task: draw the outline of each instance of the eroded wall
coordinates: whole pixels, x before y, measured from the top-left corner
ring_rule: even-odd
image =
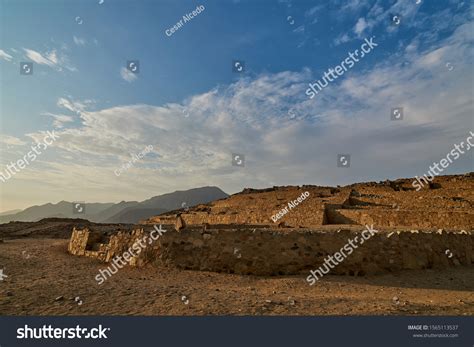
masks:
[[[320,267],[328,255],[332,255],[346,245],[349,239],[362,238],[361,233],[364,229],[356,230],[326,231],[294,229],[290,230],[252,229],[247,228],[229,229],[186,228],[179,231],[169,230],[130,264],[139,266],[155,262],[180,268],[187,269],[257,275],[277,275],[306,274],[310,270]],[[343,261],[330,271],[334,274],[363,275],[398,271],[404,269],[423,269],[474,264],[474,235],[470,232],[402,231],[404,232],[380,231],[369,239],[361,244]],[[72,254],[89,256],[108,261],[130,248],[136,239],[143,236],[144,231],[140,230],[129,233],[120,233],[111,237],[108,244],[91,244],[90,238],[96,237],[88,231],[75,230],[72,235],[69,250]],[[87,244],[96,251],[87,250],[83,248]]]

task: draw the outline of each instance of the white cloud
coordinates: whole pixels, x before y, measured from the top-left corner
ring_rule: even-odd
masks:
[[[341,7],[340,11],[347,11],[351,12],[360,10],[370,5],[368,0],[349,0]]]
[[[298,33],[304,33],[305,29],[305,27],[306,26],[302,25],[300,26],[299,26],[293,30],[293,32]]]
[[[63,128],[66,122],[67,123],[72,122],[74,121],[73,117],[65,115],[59,115],[51,113],[44,113],[41,115],[46,116],[48,116],[53,118],[53,126],[56,128]]]
[[[322,5],[317,5],[310,8],[310,9],[305,12],[305,16],[308,17],[313,17],[319,12],[323,9],[324,9],[324,5],[320,4]]]
[[[57,54],[55,50],[51,51],[46,54],[46,58],[55,65],[58,65],[58,58]]]
[[[76,45],[79,46],[85,46],[87,43],[86,39],[74,36],[73,35],[73,40]]]
[[[4,144],[8,146],[21,146],[26,144],[26,142],[25,142],[20,139],[16,137],[4,134],[1,134],[0,137],[0,143]]]
[[[46,65],[52,67],[56,66],[55,65],[55,63],[42,55],[42,54],[36,51],[24,48],[23,48],[26,53],[26,55],[29,59],[38,64],[42,65]]]
[[[368,25],[365,19],[363,18],[359,18],[354,28],[354,32],[358,35],[356,36],[361,36],[361,35],[368,26]]]
[[[36,63],[41,65],[45,65],[55,69],[58,71],[63,71],[63,67],[70,71],[77,71],[77,69],[69,64],[68,58],[64,53],[58,54],[58,52],[54,49],[48,52],[43,53],[43,54],[37,51],[25,48],[23,48],[27,58]]]
[[[401,18],[400,24],[399,25],[405,28],[414,27],[418,27],[420,19],[417,19],[417,14],[421,5],[416,3],[416,1],[398,0],[392,5],[385,9],[382,6],[380,2],[375,3],[370,9],[365,19],[366,25],[364,29],[371,29],[379,25],[385,25],[387,32],[395,32],[399,26],[395,25],[391,22],[391,16],[397,16]],[[439,27],[439,23],[436,23],[436,27]]]
[[[57,100],[57,103],[56,103],[58,107],[66,109],[78,115],[81,115],[86,109],[87,108],[95,104],[95,101],[89,99],[81,101],[73,100],[72,96],[67,98],[61,97]]]
[[[0,58],[5,60],[7,61],[11,61],[13,57],[4,51],[5,50],[0,49]]]
[[[120,74],[122,78],[123,79],[128,82],[132,82],[137,79],[137,74],[131,72],[131,71],[124,67],[123,66],[120,70]]]
[[[339,36],[334,40],[334,44],[337,46],[339,45],[347,42],[350,41],[350,38],[348,34],[346,33],[343,34]]]
[[[434,25],[437,31],[448,26],[455,26],[450,9],[446,9],[430,16],[418,16],[418,12],[421,5],[417,4],[415,0],[397,0],[393,2],[389,2],[375,1],[372,6],[369,0],[350,0],[341,6],[336,12],[332,12],[332,16],[340,16],[341,14],[347,17],[356,15],[362,12],[364,17],[358,18],[353,28],[356,37],[361,37],[364,32],[371,30],[377,27],[388,33],[395,33],[400,26],[407,28],[420,28],[427,21],[431,21]],[[395,15],[401,18],[400,25],[393,25],[390,18]],[[366,8],[369,10],[360,11]]]

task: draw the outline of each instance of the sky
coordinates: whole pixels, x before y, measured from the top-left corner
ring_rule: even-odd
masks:
[[[299,1],[293,0],[135,1],[125,0],[0,0],[0,172],[6,174],[8,164],[23,158],[50,132],[54,132],[56,139],[4,182],[0,181],[0,212],[58,201],[114,202],[146,199],[164,193],[204,186],[217,186],[231,195],[247,187],[262,188],[277,185],[342,185],[364,181],[378,181],[426,174],[432,162],[438,162],[474,130],[473,3],[468,1],[372,0]],[[307,95],[308,85],[322,79],[326,71],[339,65],[368,39],[377,44],[372,50],[312,98]],[[474,171],[473,151],[467,151],[444,170],[443,175]],[[391,120],[394,108],[402,111],[403,119]],[[340,166],[340,155],[350,158],[350,166]],[[136,73],[127,65],[138,61]]]

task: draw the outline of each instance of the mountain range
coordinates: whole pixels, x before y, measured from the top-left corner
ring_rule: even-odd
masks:
[[[86,219],[92,222],[101,223],[130,223],[134,224],[142,220],[170,211],[225,198],[229,196],[219,188],[207,186],[183,191],[178,191],[157,196],[151,198],[140,202],[136,201],[124,201],[117,203],[82,203],[75,208],[76,203],[65,201],[61,201],[56,204],[49,203],[38,206],[33,206],[19,212],[15,211],[9,214],[4,213],[0,215],[0,224],[12,221],[34,222],[46,218],[79,218]]]

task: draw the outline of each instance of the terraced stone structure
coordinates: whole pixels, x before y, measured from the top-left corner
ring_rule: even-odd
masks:
[[[465,265],[472,265],[474,261],[474,208],[474,174],[438,177],[424,189],[417,191],[411,185],[412,179],[403,179],[378,183],[372,182],[334,188],[313,186],[291,187],[277,187],[261,190],[247,189],[228,198],[185,210],[174,211],[143,221],[143,227],[133,232],[120,232],[107,239],[103,235],[86,230],[74,230],[68,251],[73,254],[92,256],[104,261],[109,261],[126,250],[140,237],[146,234],[154,224],[161,224],[169,231],[129,264],[138,266],[155,262],[187,269],[204,270],[244,274],[267,275],[299,274],[320,267],[326,257],[338,251],[351,239],[361,234],[365,224],[373,225],[379,232],[360,246],[340,264],[331,270],[332,274],[362,275],[407,269],[418,269]],[[286,208],[287,212],[274,224],[272,217]],[[307,191],[310,195],[304,200],[297,203],[296,198]],[[287,207],[289,202],[295,202],[294,208]]]

